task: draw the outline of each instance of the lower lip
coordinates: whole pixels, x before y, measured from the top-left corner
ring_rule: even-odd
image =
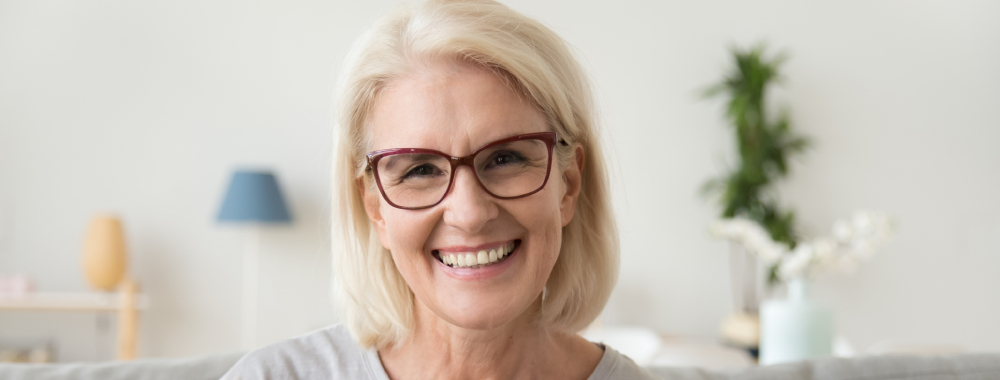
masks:
[[[498,275],[511,266],[514,258],[520,252],[521,244],[518,244],[513,252],[507,255],[505,259],[499,263],[479,268],[455,267],[451,267],[434,258],[438,265],[447,275],[460,280],[478,280],[490,278]]]

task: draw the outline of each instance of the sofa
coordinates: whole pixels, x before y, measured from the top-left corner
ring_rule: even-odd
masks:
[[[649,367],[650,370],[664,379],[677,380],[876,380],[914,379],[921,380],[1000,380],[1000,354],[964,354],[952,356],[871,356],[846,359],[824,359],[729,371],[717,371],[694,368],[664,367]],[[52,364],[0,364],[0,380],[165,380],[169,379],[204,380],[216,380],[241,357],[242,353],[230,353],[193,358],[177,359],[144,359],[126,362]]]

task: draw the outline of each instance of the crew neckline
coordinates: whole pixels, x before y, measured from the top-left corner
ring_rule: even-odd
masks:
[[[603,353],[602,357],[592,373],[588,376],[587,380],[601,380],[608,379],[618,363],[620,356],[618,352],[602,343],[593,343],[602,349]],[[371,347],[366,350],[363,356],[366,367],[372,379],[377,380],[390,380],[387,373],[375,348]]]

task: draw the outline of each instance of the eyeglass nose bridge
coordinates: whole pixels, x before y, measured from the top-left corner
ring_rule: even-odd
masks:
[[[472,173],[474,179],[478,186],[488,194],[494,197],[501,198],[488,189],[479,177],[479,174],[475,166],[475,159],[478,153],[478,151],[468,156],[462,157],[456,157],[450,156],[448,157],[451,168],[451,175],[449,181],[449,186],[441,200],[454,190],[455,182],[455,177],[457,176],[458,168],[462,166],[468,166]]]
[[[449,161],[451,165],[453,173],[461,166],[469,166],[475,172],[474,160],[476,153],[468,156],[462,157],[449,157]]]

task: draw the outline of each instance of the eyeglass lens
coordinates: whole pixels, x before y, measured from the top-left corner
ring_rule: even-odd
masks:
[[[549,149],[543,140],[530,139],[514,141],[492,146],[477,153],[474,159],[475,172],[481,184],[490,192],[499,197],[515,197],[536,191],[544,185],[547,172]],[[422,153],[402,153],[385,156],[378,161],[376,172],[385,195],[390,202],[402,207],[425,207],[439,202],[446,194],[452,178],[452,167],[448,158],[436,154]]]

